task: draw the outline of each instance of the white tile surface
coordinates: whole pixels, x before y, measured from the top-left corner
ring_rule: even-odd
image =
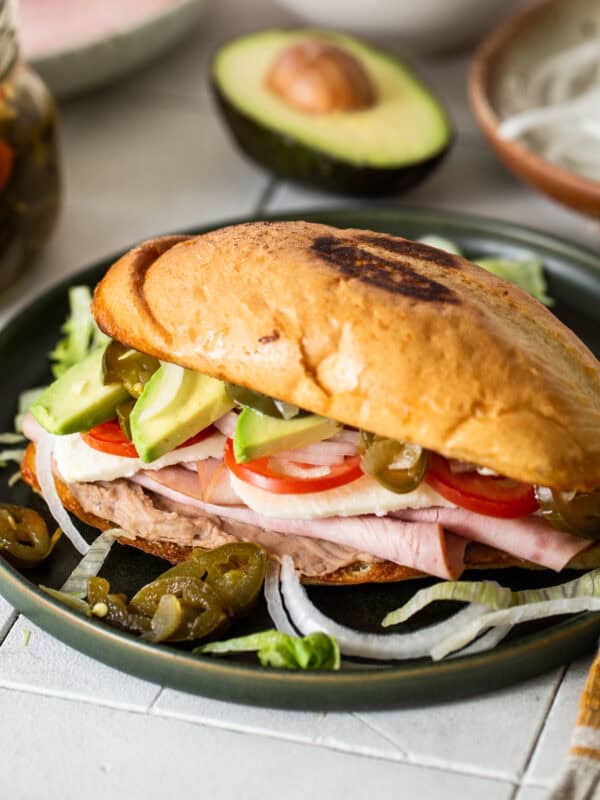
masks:
[[[391,759],[402,759],[404,755],[397,746],[354,715],[346,713],[326,713],[285,711],[245,707],[191,695],[166,688],[161,693],[153,705],[151,712],[163,716],[172,717],[239,732],[267,736],[294,742],[312,744],[328,748]]]
[[[490,775],[504,779],[518,781],[526,765],[526,761],[536,741],[553,698],[562,670],[555,670],[545,675],[510,688],[460,702],[440,705],[426,709],[409,709],[390,712],[360,712],[357,716],[396,745],[406,756],[407,760],[439,767],[451,766],[465,772]]]
[[[17,613],[11,605],[0,595],[0,645],[7,634],[11,626],[15,621]]]
[[[310,747],[202,727],[185,722],[97,707],[92,715],[85,704],[0,690],[0,751],[8,768],[0,770],[0,796],[17,800],[80,800],[84,798],[138,798],[162,800],[166,797],[196,797],[255,800],[285,796],[289,800],[326,797],[359,800],[369,797],[412,797],[453,800],[510,800],[512,785],[438,770],[431,770]]]
[[[569,667],[555,698],[525,778],[525,782],[550,786],[557,780],[564,765],[570,743],[570,738],[576,722],[579,698],[584,686],[593,658],[589,656],[576,662]]]
[[[335,749],[374,755],[383,758],[405,761],[507,780],[519,781],[527,757],[533,747],[554,694],[560,671],[554,672],[513,688],[470,700],[423,709],[408,709],[385,712],[331,713],[327,714],[291,712],[248,708],[184,694],[170,689],[164,689],[152,707],[152,712],[244,732],[257,733],[298,742],[307,742]],[[498,736],[498,731],[510,730],[510,736]],[[476,736],[477,746],[472,745]]]
[[[158,686],[134,677],[105,665],[78,652],[43,631],[21,615],[3,642],[0,653],[0,687],[17,689],[135,710],[144,711],[148,709],[159,690]]]
[[[521,786],[513,800],[547,800],[548,796],[548,789],[544,787],[530,786]]]

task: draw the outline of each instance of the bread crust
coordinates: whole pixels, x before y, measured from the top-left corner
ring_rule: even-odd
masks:
[[[96,288],[92,310],[99,325],[110,336],[134,348],[231,382],[248,386],[339,421],[389,437],[414,442],[449,457],[482,465],[515,479],[564,490],[588,490],[600,486],[600,371],[597,359],[573,333],[531,296],[460,257],[414,242],[380,233],[300,222],[263,222],[234,226],[183,240],[163,239],[146,242],[119,259]]]
[[[388,583],[427,577],[424,573],[389,561],[372,563],[358,562],[319,577],[302,575],[301,579],[303,583],[314,585],[329,585],[346,586],[367,583]],[[470,570],[485,570],[518,567],[529,569],[541,569],[536,565],[516,558],[504,552],[482,544],[470,542],[465,550],[465,567]],[[121,544],[131,546],[175,564],[188,558],[193,548],[165,541],[151,541],[142,537],[130,538],[118,538]],[[55,474],[55,484],[63,505],[80,520],[100,530],[106,530],[114,526],[112,522],[84,511],[67,484]],[[35,458],[35,446],[32,442],[27,448],[20,467],[23,480],[39,493],[40,488],[36,473]],[[569,567],[576,569],[591,569],[600,566],[600,543],[581,553],[570,562]]]

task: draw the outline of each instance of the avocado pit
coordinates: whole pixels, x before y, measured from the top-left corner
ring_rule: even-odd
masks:
[[[330,43],[315,38],[286,46],[276,58],[266,75],[265,81],[268,88],[288,104],[301,111],[318,114],[339,111],[355,111],[367,109],[376,103],[376,91],[368,74],[357,58],[342,48]]]

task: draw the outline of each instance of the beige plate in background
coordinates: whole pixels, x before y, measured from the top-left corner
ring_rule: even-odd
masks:
[[[524,110],[522,89],[531,70],[550,55],[600,35],[600,0],[543,0],[512,17],[489,36],[477,51],[471,70],[469,85],[471,102],[476,116],[485,134],[499,156],[516,175],[559,202],[589,216],[600,217],[600,182],[585,178],[546,160],[519,141],[501,139],[497,130],[502,119]]]

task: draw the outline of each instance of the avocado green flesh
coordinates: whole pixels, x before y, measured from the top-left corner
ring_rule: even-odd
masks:
[[[146,385],[130,416],[132,439],[142,461],[147,463],[153,461],[172,450],[228,412],[233,406],[223,382],[199,373],[169,364],[163,364]],[[179,385],[173,392],[174,381]]]
[[[341,427],[337,422],[315,415],[311,415],[285,420],[264,415],[250,408],[245,408],[239,416],[233,440],[235,458],[238,463],[242,463],[290,449],[315,443],[334,435]]]
[[[451,128],[445,111],[425,86],[399,61],[352,38],[336,34],[311,31],[285,31],[273,30],[249,35],[235,40],[221,49],[214,62],[213,77],[222,102],[230,104],[236,111],[260,125],[287,137],[315,151],[356,166],[386,169],[414,164],[432,158],[444,151],[451,139]],[[326,39],[345,49],[359,59],[375,86],[377,98],[374,106],[360,111],[311,114],[297,110],[266,87],[265,76],[274,61],[286,46],[315,37]]]
[[[117,406],[129,399],[129,394],[121,384],[104,384],[103,380],[102,363],[105,347],[95,351],[65,372],[44,391],[32,406],[30,411],[43,428],[52,434],[62,435],[85,431],[114,417]]]

